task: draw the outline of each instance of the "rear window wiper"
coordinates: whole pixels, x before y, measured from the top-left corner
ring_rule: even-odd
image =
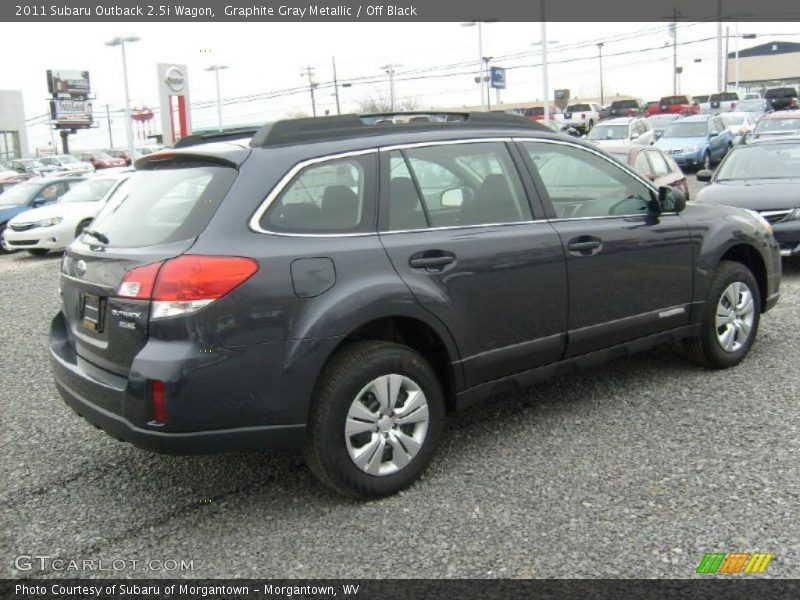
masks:
[[[82,233],[90,236],[95,238],[104,244],[108,245],[110,242],[108,238],[103,234],[92,229],[84,229]]]

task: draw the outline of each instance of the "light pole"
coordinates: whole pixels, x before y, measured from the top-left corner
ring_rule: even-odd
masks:
[[[219,132],[223,131],[222,120],[222,108],[221,101],[220,84],[219,71],[229,68],[228,65],[221,64],[216,66],[216,64],[210,66],[205,69],[207,71],[211,71],[215,72],[216,84],[217,101],[218,123]]]
[[[604,45],[603,41],[596,44],[598,48],[599,54],[599,63],[600,85],[600,105],[603,106],[604,104],[604,97],[603,74],[602,49]]]
[[[111,47],[116,46],[121,46],[125,97],[125,117],[127,141],[129,155],[133,161],[134,153],[134,141],[131,116],[130,111],[130,104],[125,47],[125,43],[131,43],[141,40],[137,35],[130,35],[126,36],[117,36],[104,44]]]
[[[484,78],[485,74],[484,69],[483,42],[483,36],[482,29],[483,23],[479,21],[461,23],[462,27],[471,27],[476,26],[478,33],[478,77],[480,104],[482,109],[486,110],[486,105],[483,92],[484,88]]]
[[[394,112],[395,96],[394,78],[395,72],[396,67],[402,67],[402,65],[393,63],[389,63],[380,67],[380,68],[386,72],[389,76],[390,90],[390,111]]]
[[[531,44],[533,46],[542,46],[542,71],[543,85],[544,107],[544,113],[543,118],[549,121],[549,94],[547,69],[548,65],[547,60],[547,47],[548,41],[546,37],[546,26],[545,21],[542,20],[541,29],[542,40]],[[558,45],[559,41],[554,40],[550,42]]]
[[[490,94],[491,90],[491,77],[487,74],[484,78],[486,81],[486,102],[487,110],[491,111],[491,98]],[[489,74],[490,70],[489,69],[490,63],[493,57],[482,57],[485,64],[484,72]]]

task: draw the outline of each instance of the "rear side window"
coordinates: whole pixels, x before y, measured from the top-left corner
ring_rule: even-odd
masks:
[[[451,227],[528,221],[533,217],[515,166],[505,145],[498,142],[480,142],[423,147],[391,152],[390,156],[389,207],[388,229],[392,231],[430,227]]]
[[[262,229],[279,232],[316,234],[323,233],[355,233],[375,231],[375,207],[376,187],[375,182],[376,154],[368,154],[328,160],[310,165],[301,170],[274,201],[260,222]]]
[[[176,242],[196,237],[205,229],[236,177],[237,172],[234,168],[204,165],[137,171],[117,189],[95,220],[92,229],[108,238],[108,245],[119,247],[142,247]],[[92,244],[97,242],[96,238],[91,238]]]

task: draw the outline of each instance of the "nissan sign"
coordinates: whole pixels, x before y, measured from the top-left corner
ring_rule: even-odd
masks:
[[[186,79],[184,73],[176,67],[171,67],[167,72],[164,81],[171,91],[178,92],[182,91],[186,83]]]

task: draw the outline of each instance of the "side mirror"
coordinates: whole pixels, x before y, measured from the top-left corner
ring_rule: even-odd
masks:
[[[661,212],[682,212],[686,207],[686,196],[678,189],[666,186],[661,186],[658,190],[658,204]]]
[[[637,133],[633,133],[635,134],[632,134],[630,139],[632,140],[636,140],[639,139],[640,135]]]
[[[657,140],[661,138],[663,134],[663,131],[656,131],[658,132],[654,132],[655,138]]]
[[[710,182],[713,174],[712,171],[705,169],[696,172],[696,177],[699,182]]]
[[[440,200],[441,206],[445,207],[456,208],[461,207],[464,201],[468,199],[472,196],[471,191],[467,188],[453,188],[445,190],[441,193]]]
[[[715,137],[719,135],[719,132],[715,131],[711,131],[710,133],[709,131],[709,137],[711,138]]]
[[[32,205],[35,207],[39,207],[44,205],[48,203],[48,200],[43,197],[38,197],[33,200],[33,201]]]

